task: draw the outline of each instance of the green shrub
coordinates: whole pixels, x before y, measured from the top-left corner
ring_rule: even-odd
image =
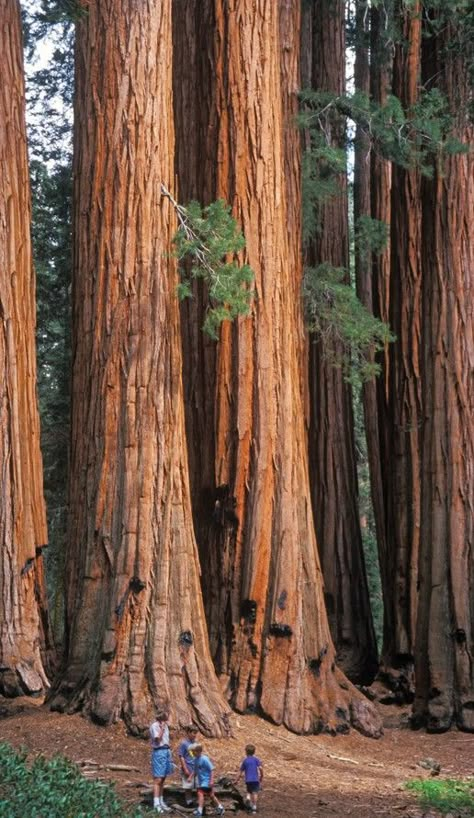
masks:
[[[408,781],[405,786],[409,790],[414,792],[418,795],[421,805],[425,808],[434,808],[442,813],[446,813],[454,811],[459,812],[466,816],[474,816],[474,779],[447,779],[435,778],[437,779],[415,780]]]
[[[77,766],[63,757],[57,756],[49,760],[40,755],[29,764],[25,751],[16,751],[7,744],[0,744],[0,818],[138,818],[144,814],[140,808],[131,808],[119,799],[112,785],[85,779]]]

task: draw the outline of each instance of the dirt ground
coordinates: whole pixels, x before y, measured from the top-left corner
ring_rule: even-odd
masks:
[[[355,732],[334,738],[327,736],[300,737],[253,716],[233,716],[234,739],[203,741],[206,750],[216,765],[216,777],[237,773],[246,743],[253,742],[264,764],[265,778],[258,810],[268,818],[303,816],[310,818],[335,818],[348,815],[358,818],[381,816],[388,818],[434,818],[436,813],[426,813],[418,806],[414,796],[403,789],[403,783],[411,778],[430,776],[430,771],[419,764],[432,758],[441,765],[441,777],[473,775],[474,736],[455,731],[440,735],[429,735],[421,731],[413,732],[406,725],[408,715],[398,708],[381,706],[385,727],[385,736],[378,740],[365,739]],[[17,747],[26,747],[31,754],[53,755],[59,753],[82,765],[85,775],[115,782],[119,793],[130,803],[147,804],[150,794],[149,749],[145,741],[128,736],[122,723],[106,728],[98,727],[79,715],[68,716],[50,712],[38,702],[0,699],[0,741],[6,741]],[[177,747],[180,735],[175,733],[172,746]]]

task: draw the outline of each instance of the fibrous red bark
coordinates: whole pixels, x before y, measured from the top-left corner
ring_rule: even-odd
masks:
[[[192,523],[184,423],[176,265],[171,246],[176,223],[169,199],[162,197],[162,186],[174,190],[174,145],[171,68],[171,0],[156,0],[145,5],[126,0],[104,0],[87,4],[87,13],[78,23],[76,55],[72,434],[66,601],[66,651],[64,667],[53,694],[53,707],[84,710],[103,724],[123,717],[132,732],[145,730],[156,707],[169,708],[174,725],[197,721],[204,733],[218,735],[227,731],[227,706],[221,694],[210,656],[199,578],[200,570]]]
[[[51,667],[52,649],[48,618],[42,552],[47,540],[38,408],[36,388],[35,326],[35,286],[30,235],[31,208],[25,121],[25,100],[20,6],[16,0],[0,0],[0,172],[0,368],[2,372],[0,389],[0,692],[5,695],[39,694],[49,686],[47,675]]]
[[[474,517],[473,513],[474,481],[473,467],[474,459],[474,347],[472,306],[474,297],[474,162],[471,150],[437,159],[432,179],[423,179],[422,221],[423,321],[422,387],[423,393],[421,526],[420,535],[419,597],[415,660],[416,694],[414,709],[415,719],[432,731],[443,731],[456,724],[462,730],[474,731],[474,672],[472,659],[474,652]],[[430,87],[434,77],[448,99],[458,139],[467,146],[472,145],[474,134],[469,114],[472,91],[466,63],[466,41],[460,34],[465,18],[452,19],[437,27],[440,9],[424,19],[432,34],[423,43],[423,81]]]

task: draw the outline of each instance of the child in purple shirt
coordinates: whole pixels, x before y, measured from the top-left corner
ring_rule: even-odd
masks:
[[[255,756],[255,746],[250,744],[245,747],[246,756],[242,762],[240,768],[239,776],[235,780],[235,784],[239,781],[243,773],[247,791],[246,801],[250,807],[252,812],[257,812],[257,807],[258,793],[260,789],[263,778],[263,766],[261,760]]]

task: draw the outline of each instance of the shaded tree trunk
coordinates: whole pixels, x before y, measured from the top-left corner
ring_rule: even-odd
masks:
[[[422,415],[420,369],[421,297],[421,244],[420,172],[394,165],[392,169],[391,202],[391,259],[389,309],[389,324],[397,339],[390,345],[387,377],[388,393],[386,420],[388,432],[382,466],[385,498],[385,534],[386,552],[383,565],[384,587],[384,633],[382,663],[384,671],[391,673],[392,669],[402,669],[407,679],[412,677],[414,640],[416,621],[417,589],[421,488],[420,483],[420,428]],[[401,37],[396,46],[393,69],[393,92],[400,100],[406,111],[418,101],[420,83],[421,33],[420,3],[416,2],[408,8],[405,3],[396,4],[395,15],[401,26]]]
[[[389,352],[388,347],[379,358],[382,370],[374,385],[368,384],[364,393],[364,414],[371,488],[371,494],[376,532],[383,596],[390,594],[390,577],[386,568],[388,564],[388,545],[386,539],[385,496],[382,465],[386,460],[388,430],[387,415],[389,364]],[[391,80],[392,56],[386,40],[385,31],[386,13],[390,14],[390,3],[382,7],[372,6],[370,24],[370,93],[373,100],[380,105],[385,104]],[[375,151],[371,152],[371,217],[389,226],[391,219],[391,163]],[[371,293],[373,314],[388,324],[389,317],[390,259],[390,230],[387,247],[382,253],[372,256],[372,280]]]
[[[47,675],[51,671],[52,649],[47,609],[42,551],[47,542],[47,536],[36,383],[35,328],[35,281],[32,261],[30,232],[31,210],[25,119],[25,102],[20,5],[16,0],[0,0],[0,60],[0,308],[0,468],[0,693],[9,696],[40,693],[49,686]]]
[[[245,258],[255,271],[255,297],[250,318],[223,326],[217,352],[215,483],[218,488],[205,554],[218,553],[217,543],[233,537],[233,573],[221,592],[217,632],[213,639],[218,670],[227,681],[228,698],[238,711],[256,710],[297,732],[345,730],[365,713],[367,733],[378,732],[377,717],[333,664],[335,656],[324,609],[322,581],[313,526],[307,466],[307,442],[302,404],[300,360],[302,327],[295,334],[295,320],[301,309],[295,302],[302,278],[298,231],[287,230],[287,190],[298,191],[298,180],[284,178],[299,171],[298,139],[291,133],[296,152],[291,163],[286,147],[290,125],[282,110],[290,111],[288,91],[282,88],[282,77],[295,77],[289,63],[283,68],[278,46],[281,16],[287,11],[287,20],[296,21],[295,10],[266,0],[257,7],[249,0],[230,5],[216,0],[214,37],[212,47],[218,131],[217,166],[214,195],[230,202],[247,239]],[[289,48],[296,48],[297,35],[287,30]],[[201,45],[202,52],[211,53],[208,45]]]
[[[423,269],[423,334],[422,376],[424,407],[419,585],[419,599],[415,662],[416,679],[415,720],[426,724],[429,731],[443,731],[456,724],[462,730],[474,731],[474,674],[472,657],[474,653],[474,521],[473,508],[474,486],[474,393],[473,366],[474,352],[472,307],[474,295],[474,160],[471,151],[438,160],[432,179],[423,179],[422,265]],[[433,76],[447,97],[455,120],[457,137],[467,145],[472,145],[474,134],[468,111],[472,93],[468,69],[461,50],[467,44],[452,18],[437,29],[440,33],[424,40],[423,80],[430,89]]]
[[[359,237],[359,220],[372,217],[371,190],[373,157],[370,138],[365,128],[357,124],[356,129],[354,151],[354,181],[353,186],[355,279],[357,296],[361,302],[372,315],[381,316],[375,305],[374,280],[374,264],[380,264],[380,254],[374,254],[370,246],[365,246]],[[366,538],[367,546],[365,555],[368,568],[369,595],[375,628],[381,611],[381,588],[377,546],[371,548],[372,530],[378,531],[374,509],[376,503],[383,509],[382,477],[380,459],[378,404],[377,399],[378,379],[374,377],[362,384],[360,392],[363,413],[365,442],[367,454],[362,456],[368,467],[372,509],[369,503],[366,524]],[[373,48],[370,39],[371,14],[367,0],[360,0],[355,7],[355,43],[354,84],[356,92],[370,96],[371,69],[369,56]],[[372,348],[369,352],[371,362],[375,362],[375,352]],[[365,466],[363,461],[359,467],[359,475]]]
[[[337,653],[337,660],[352,681],[366,683],[372,681],[378,667],[377,651],[366,578],[359,518],[351,387],[345,382],[341,368],[335,368],[328,359],[328,350],[319,339],[313,338],[310,345],[310,398],[311,414],[309,446],[313,509],[324,576],[326,606]],[[312,10],[312,85],[314,89],[338,93],[345,93],[345,3],[339,1],[335,3],[314,3]],[[308,262],[314,267],[325,262],[336,268],[349,268],[348,208],[346,175],[341,174],[338,194],[321,204],[318,216],[321,226],[308,251]],[[326,133],[332,146],[343,147],[345,137],[343,120],[336,118],[327,122]],[[333,348],[331,357],[339,358],[343,355],[337,341],[331,341]]]
[[[183,355],[183,383],[193,517],[201,562],[207,568],[200,576],[209,635],[211,653],[218,672],[227,661],[227,632],[231,630],[227,598],[232,583],[235,548],[235,527],[228,518],[233,504],[227,486],[217,486],[215,470],[215,425],[217,344],[201,330],[208,304],[207,286],[201,279],[192,284],[193,296],[181,303],[181,328]],[[225,115],[213,67],[215,62],[213,32],[216,26],[214,3],[206,0],[188,0],[185,4],[173,0],[173,58],[174,104],[176,127],[176,170],[180,201],[198,200],[205,206],[216,199],[216,162],[220,117]]]
[[[161,185],[173,189],[174,157],[171,64],[171,0],[157,0],[144,6],[127,0],[88,3],[86,16],[78,23],[76,56],[72,436],[66,603],[66,653],[64,667],[53,697],[53,707],[70,710],[82,708],[102,724],[123,717],[132,733],[145,730],[156,707],[170,708],[172,723],[181,726],[194,719],[206,734],[219,735],[227,730],[227,710],[212,666],[199,580],[199,564],[192,523],[184,424],[176,266],[171,251],[175,222],[169,201],[161,195]]]

